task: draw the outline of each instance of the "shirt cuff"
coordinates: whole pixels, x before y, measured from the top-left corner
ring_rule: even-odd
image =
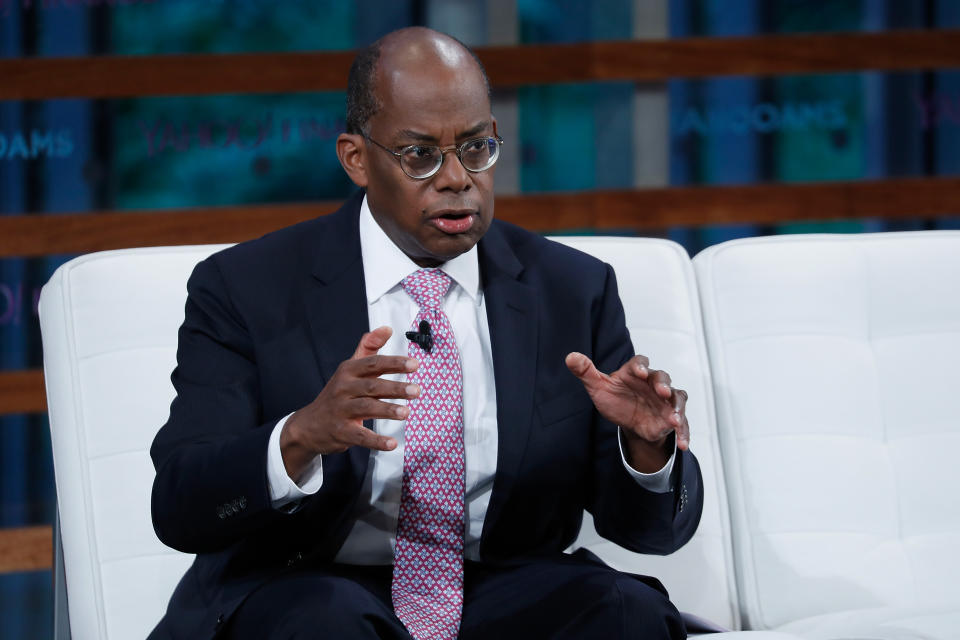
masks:
[[[618,440],[623,466],[631,476],[640,486],[649,491],[657,493],[667,493],[671,491],[671,482],[672,472],[676,456],[676,437],[673,438],[674,445],[672,454],[662,469],[652,473],[642,473],[632,468],[628,463],[624,452],[624,448],[622,432],[618,426]]]
[[[280,444],[280,436],[283,428],[292,413],[281,419],[273,429],[268,445],[267,460],[267,477],[271,503],[274,508],[279,509],[316,493],[322,485],[323,480],[322,463],[322,456],[316,456],[304,471],[299,485],[290,478],[283,462]]]

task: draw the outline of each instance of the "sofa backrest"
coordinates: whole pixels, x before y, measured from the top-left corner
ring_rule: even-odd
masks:
[[[718,422],[732,517],[739,591],[746,625],[767,629],[799,618],[843,610],[889,606],[958,606],[960,599],[955,577],[960,574],[960,470],[955,458],[960,448],[960,374],[960,232],[920,232],[845,236],[782,236],[739,240],[712,247],[694,258],[716,391]]]
[[[652,367],[668,371],[676,387],[684,389],[690,394],[686,411],[691,428],[691,449],[698,458],[704,478],[704,510],[698,530],[690,542],[676,553],[663,557],[635,554],[603,539],[596,533],[588,513],[576,546],[586,546],[611,565],[622,570],[656,576],[665,584],[678,608],[732,629],[740,628],[732,564],[727,503],[717,441],[712,386],[692,265],[685,249],[672,241],[643,238],[588,237],[558,237],[554,239],[591,254],[613,266],[635,352],[648,356]]]
[[[74,640],[144,638],[162,615],[174,587],[193,557],[167,548],[156,538],[151,524],[150,495],[154,472],[148,451],[156,430],[165,422],[174,392],[169,376],[175,364],[178,326],[183,322],[187,278],[197,262],[220,247],[204,246],[109,251],[76,258],[58,269],[41,293],[40,308],[45,374],[72,636]]]

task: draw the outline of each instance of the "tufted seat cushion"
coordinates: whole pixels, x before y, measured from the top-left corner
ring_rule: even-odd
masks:
[[[187,278],[196,263],[220,246],[141,249],[105,252],[77,258],[60,267],[42,290],[40,309],[46,382],[71,631],[74,640],[144,638],[158,621],[175,586],[193,558],[164,546],[154,534],[150,513],[150,495],[154,472],[148,452],[155,432],[166,419],[174,390],[169,378],[175,364],[178,326],[183,322]]]
[[[726,493],[717,438],[712,386],[694,273],[687,251],[678,244],[665,240],[645,238],[585,237],[560,237],[555,239],[595,256],[611,265],[616,272],[619,290],[635,352],[649,356],[652,367],[668,371],[675,385],[688,391],[689,399],[686,410],[691,430],[691,448],[697,456],[704,478],[704,508],[699,527],[691,541],[677,552],[665,557],[636,554],[603,539],[595,531],[588,513],[575,546],[585,546],[612,566],[624,571],[657,576],[665,585],[679,609],[731,629],[741,629],[734,574]],[[766,631],[734,632],[701,636],[718,640],[797,640],[794,634]]]
[[[960,610],[960,464],[960,396],[957,392],[960,351],[960,232],[924,232],[846,236],[783,236],[735,241],[712,247],[695,258],[716,395],[719,432],[731,510],[739,593],[746,624],[753,628],[779,628],[821,638],[896,637],[895,628],[930,638],[960,638],[956,612]]]
[[[930,640],[936,638],[960,638],[960,611],[954,608],[894,607],[882,607],[838,612],[803,619],[783,625],[780,629],[814,640],[827,640],[857,638],[876,640]]]

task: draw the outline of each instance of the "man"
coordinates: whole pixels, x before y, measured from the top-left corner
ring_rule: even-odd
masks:
[[[223,251],[198,265],[188,284],[189,294],[173,380],[178,395],[151,451],[157,471],[153,497],[154,526],[164,543],[197,556],[152,638],[489,638],[684,637],[680,617],[655,580],[617,573],[587,554],[562,554],[577,536],[584,507],[592,511],[599,533],[637,552],[670,553],[686,542],[696,529],[702,504],[700,472],[689,448],[684,392],[671,389],[669,376],[633,354],[611,268],[594,259],[493,219],[493,176],[500,145],[484,70],[458,41],[428,29],[411,28],[389,34],[357,56],[348,87],[348,131],[336,141],[341,164],[362,191],[332,214]]]

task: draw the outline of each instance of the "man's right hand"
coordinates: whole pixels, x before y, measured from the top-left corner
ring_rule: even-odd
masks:
[[[420,364],[417,360],[402,356],[387,356],[377,355],[393,333],[389,327],[383,326],[363,335],[353,356],[342,363],[313,402],[293,414],[286,422],[280,436],[280,446],[285,468],[290,478],[297,481],[305,468],[317,455],[342,452],[354,445],[389,452],[397,447],[397,441],[393,438],[378,435],[361,424],[366,419],[386,419],[405,420],[409,413],[407,406],[384,402],[383,399],[413,399],[421,393],[418,385],[391,381],[379,378],[385,374],[414,372]]]

